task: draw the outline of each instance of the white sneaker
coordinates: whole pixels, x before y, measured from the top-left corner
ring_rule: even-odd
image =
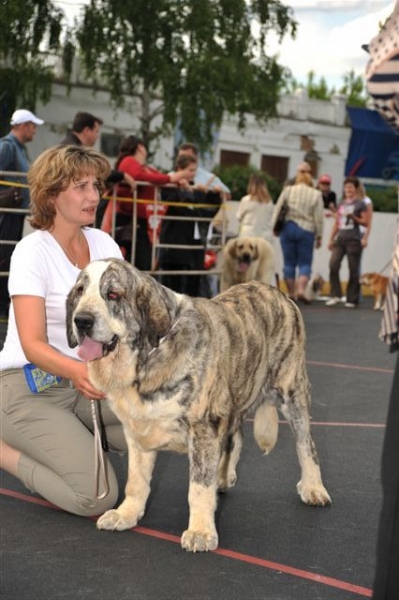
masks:
[[[326,306],[333,306],[340,303],[341,301],[341,299],[337,297],[332,297],[326,302]]]
[[[349,302],[347,302],[343,305],[347,308],[356,308],[356,304]]]

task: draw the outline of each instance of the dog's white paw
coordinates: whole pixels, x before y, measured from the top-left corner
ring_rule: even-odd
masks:
[[[187,551],[194,552],[201,552],[215,550],[218,545],[218,536],[216,531],[210,532],[203,532],[190,530],[186,530],[183,534],[181,540],[181,547]]]
[[[107,511],[97,520],[97,529],[122,531],[133,527],[137,524],[138,518],[127,518],[119,511],[115,509]]]
[[[331,499],[326,489],[321,483],[316,485],[304,485],[300,480],[297,485],[297,490],[303,502],[308,505],[315,506],[326,506],[331,504]]]

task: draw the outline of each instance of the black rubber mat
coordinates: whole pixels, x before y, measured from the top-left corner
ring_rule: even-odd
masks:
[[[96,530],[94,520],[79,518],[56,509],[26,490],[19,481],[1,471],[0,504],[1,526],[0,599],[5,600],[221,600],[345,600],[370,597],[374,571],[377,524],[381,502],[380,459],[385,420],[395,359],[377,338],[381,314],[371,310],[371,302],[366,299],[358,309],[328,308],[320,302],[301,308],[307,328],[307,362],[313,390],[312,417],[314,437],[319,455],[324,482],[334,502],[330,508],[314,508],[303,506],[296,491],[299,469],[292,435],[286,423],[281,422],[278,444],[269,457],[263,457],[253,439],[251,420],[246,421],[244,447],[238,469],[238,483],[227,494],[220,496],[216,519],[220,538],[218,550],[207,554],[188,554],[180,548],[180,536],[188,521],[188,466],[186,456],[159,454],[146,513],[136,530],[117,533]],[[122,498],[127,459],[113,454],[112,460],[118,474]]]

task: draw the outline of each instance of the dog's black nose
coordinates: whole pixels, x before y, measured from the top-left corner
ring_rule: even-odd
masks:
[[[95,321],[93,314],[87,313],[82,312],[75,315],[74,320],[74,322],[79,331],[81,331],[85,333],[89,333],[92,329]]]

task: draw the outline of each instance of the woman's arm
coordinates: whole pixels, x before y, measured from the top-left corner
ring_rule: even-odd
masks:
[[[371,229],[373,213],[373,204],[370,202],[366,204],[366,213],[367,221],[366,230],[363,235],[362,238],[362,245],[363,247],[367,246],[370,233]]]
[[[59,376],[72,380],[76,389],[89,399],[102,399],[104,394],[92,386],[89,380],[86,363],[75,360],[62,354],[50,346],[47,341],[46,328],[45,303],[44,298],[36,296],[20,295],[14,295],[12,299],[17,327],[21,345],[27,360],[47,372]],[[36,316],[32,320],[32,315]]]

